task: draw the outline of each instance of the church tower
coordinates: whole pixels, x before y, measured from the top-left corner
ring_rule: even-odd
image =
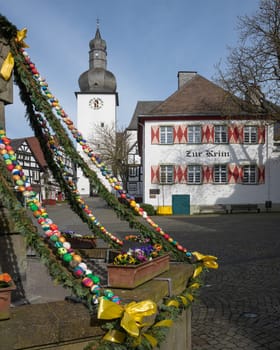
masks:
[[[106,126],[116,128],[116,108],[118,105],[118,95],[116,91],[117,86],[115,76],[111,72],[107,70],[107,54],[106,41],[102,39],[99,28],[99,24],[97,21],[97,28],[94,39],[89,42],[89,69],[80,75],[79,82],[80,92],[76,92],[77,100],[77,127],[87,141],[94,137],[94,131],[97,127],[99,129]],[[89,183],[78,168],[78,189],[81,195],[89,195],[90,193]]]

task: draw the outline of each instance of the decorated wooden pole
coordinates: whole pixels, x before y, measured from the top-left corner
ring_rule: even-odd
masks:
[[[11,76],[7,79],[0,71],[0,127],[6,128],[5,127],[5,105],[13,103],[13,87],[12,76]],[[2,67],[3,63],[7,58],[10,50],[6,40],[2,37],[0,35],[0,67]]]

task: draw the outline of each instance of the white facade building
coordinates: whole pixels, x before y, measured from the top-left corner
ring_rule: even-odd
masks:
[[[138,203],[143,202],[143,169],[140,154],[139,156],[138,135],[138,115],[149,112],[151,110],[159,104],[159,101],[138,101],[132,118],[129,125],[126,129],[126,133],[129,134],[128,142],[129,140],[130,150],[128,159],[129,169],[129,175],[128,179],[127,188],[129,194],[134,196]]]
[[[223,205],[230,209],[231,204],[257,204],[260,209],[270,206],[280,206],[280,188],[279,184],[280,162],[280,152],[276,152],[273,143],[274,123],[255,106],[253,112],[248,113],[230,99],[224,90],[194,72],[179,72],[179,90],[146,114],[138,115],[139,141],[142,156],[143,174],[143,201],[152,205],[157,208],[159,213],[168,214],[190,214],[199,211],[200,207],[207,205]]]
[[[76,92],[77,100],[77,128],[82,133],[83,137],[86,141],[90,141],[96,135],[95,130],[103,127],[116,128],[116,109],[118,105],[118,95],[116,91],[116,80],[113,74],[106,69],[107,65],[107,58],[106,43],[101,37],[99,29],[97,27],[95,38],[89,42],[90,49],[89,56],[89,69],[80,76],[79,80],[80,92]],[[82,172],[79,168],[77,171],[77,186],[81,195],[89,195],[92,191],[87,178],[83,176]],[[78,150],[83,157],[87,160],[82,151],[80,145],[78,145]],[[109,186],[100,175],[100,179],[103,183],[110,190]],[[95,167],[90,163],[88,164],[92,167]]]

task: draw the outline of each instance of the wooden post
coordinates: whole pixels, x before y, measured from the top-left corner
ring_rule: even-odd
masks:
[[[0,76],[0,127],[5,128],[5,105],[14,103],[13,102],[13,81],[12,77],[7,81]],[[6,41],[3,37],[0,37],[0,67],[1,67],[9,52],[9,47]]]

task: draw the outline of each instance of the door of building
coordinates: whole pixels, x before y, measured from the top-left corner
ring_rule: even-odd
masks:
[[[190,215],[190,195],[172,195],[172,209],[173,215]]]

